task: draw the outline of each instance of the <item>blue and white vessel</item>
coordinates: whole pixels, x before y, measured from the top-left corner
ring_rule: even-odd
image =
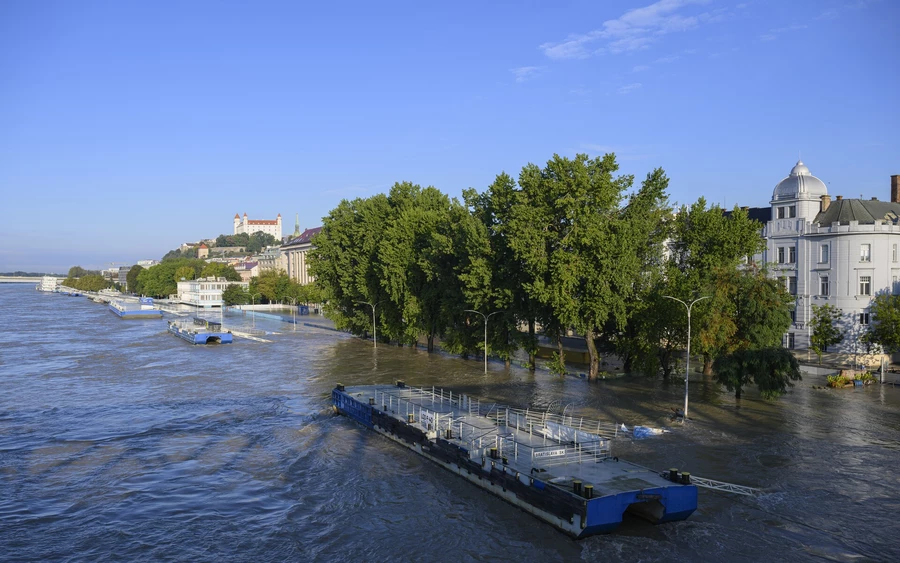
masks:
[[[552,414],[542,411],[521,410],[495,404],[484,405],[477,399],[443,390],[408,387],[401,381],[396,386],[386,385],[346,387],[340,384],[332,391],[332,402],[336,411],[375,431],[576,538],[614,531],[622,522],[624,513],[632,513],[656,524],[687,519],[697,508],[698,492],[688,473],[668,472],[663,474],[611,456],[610,439],[600,434],[615,431],[615,425]]]
[[[129,302],[122,300],[112,300],[109,304],[109,310],[121,318],[126,319],[157,319],[162,318],[163,314],[160,310],[155,308],[153,299],[148,297],[141,297],[138,303]]]
[[[222,330],[221,323],[200,318],[195,317],[192,321],[169,321],[167,331],[192,344],[228,344],[233,342],[233,336],[230,331]]]

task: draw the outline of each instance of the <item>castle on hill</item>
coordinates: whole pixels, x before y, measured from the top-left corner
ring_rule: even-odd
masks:
[[[256,232],[262,232],[271,235],[280,241],[282,238],[282,219],[280,213],[275,220],[250,220],[245,212],[242,219],[237,213],[234,217],[234,235],[244,233],[250,235]]]

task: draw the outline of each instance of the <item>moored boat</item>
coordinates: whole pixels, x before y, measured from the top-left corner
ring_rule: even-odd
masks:
[[[44,292],[58,292],[58,279],[54,276],[43,276],[40,283],[35,287],[36,290]]]
[[[160,310],[156,309],[152,298],[146,297],[141,297],[138,303],[128,302],[121,300],[112,300],[109,304],[109,310],[121,318],[126,319],[157,319],[162,318],[163,314]]]
[[[187,321],[168,321],[168,332],[169,332],[192,344],[227,344],[233,342],[233,336],[230,331],[222,330],[221,323],[198,318],[194,318],[193,322]]]
[[[517,506],[575,538],[614,531],[621,523],[626,512],[656,523],[685,520],[697,509],[697,487],[693,485],[689,474],[673,472],[662,474],[611,455],[609,438],[602,437],[603,423],[492,404],[485,405],[473,398],[438,389],[412,388],[399,381],[396,386],[383,385],[348,387],[339,384],[332,392],[332,402],[336,411],[423,456],[481,488]]]

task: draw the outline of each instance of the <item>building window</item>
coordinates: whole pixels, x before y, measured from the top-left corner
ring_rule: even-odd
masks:
[[[790,349],[794,349],[795,347],[795,334],[793,333],[789,333],[786,335],[785,344],[786,348]]]
[[[871,262],[871,244],[862,244],[860,247],[860,262]]]
[[[788,280],[788,292],[792,295],[797,295],[797,278],[795,277],[789,277]]]
[[[898,243],[897,245],[896,243],[892,245],[892,261],[896,263],[897,261],[898,263]]]
[[[796,309],[791,309],[790,311],[790,315],[791,321],[792,323],[796,322]]]
[[[823,244],[820,249],[820,263],[829,263],[829,244]]]
[[[829,279],[826,275],[820,278],[820,296],[829,296]]]
[[[859,315],[859,324],[865,326],[869,325],[869,319],[870,321],[869,312],[861,312]]]
[[[796,217],[796,208],[795,204],[790,206],[784,206],[776,208],[776,215],[777,219],[793,218]]]
[[[793,246],[789,247],[778,247],[777,252],[778,264],[792,264],[796,263],[796,247]]]
[[[900,294],[900,284],[898,284],[898,275],[897,277],[896,275],[892,277],[892,295],[896,295]]]
[[[859,294],[865,296],[871,295],[871,276],[860,276],[860,285],[859,290],[860,288]]]

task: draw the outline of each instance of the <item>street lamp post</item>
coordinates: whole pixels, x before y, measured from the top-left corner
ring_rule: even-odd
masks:
[[[696,299],[689,304],[677,298],[670,296],[662,296],[671,299],[684,305],[687,311],[688,329],[688,334],[686,356],[685,390],[683,420],[687,420],[688,414],[688,399],[690,356],[691,330],[691,311],[694,304],[701,300],[711,298],[708,296],[704,296]]]
[[[255,298],[256,297],[262,295],[259,293],[254,293],[252,294],[251,295],[251,306],[252,326],[254,330],[255,328],[255,315],[252,308],[254,304]]]
[[[297,299],[293,297],[289,297],[289,298],[292,304],[292,315],[293,327],[293,331],[296,331],[296,307]]]
[[[377,336],[376,313],[376,308],[380,301],[374,304],[367,302],[360,301],[357,303],[369,305],[372,309],[373,313],[373,348],[377,348]]]
[[[498,311],[491,313],[487,315],[475,310],[465,310],[466,312],[470,312],[481,315],[484,320],[484,372],[487,373],[487,358],[488,354],[487,333],[488,320],[491,316],[502,312],[503,311]]]

